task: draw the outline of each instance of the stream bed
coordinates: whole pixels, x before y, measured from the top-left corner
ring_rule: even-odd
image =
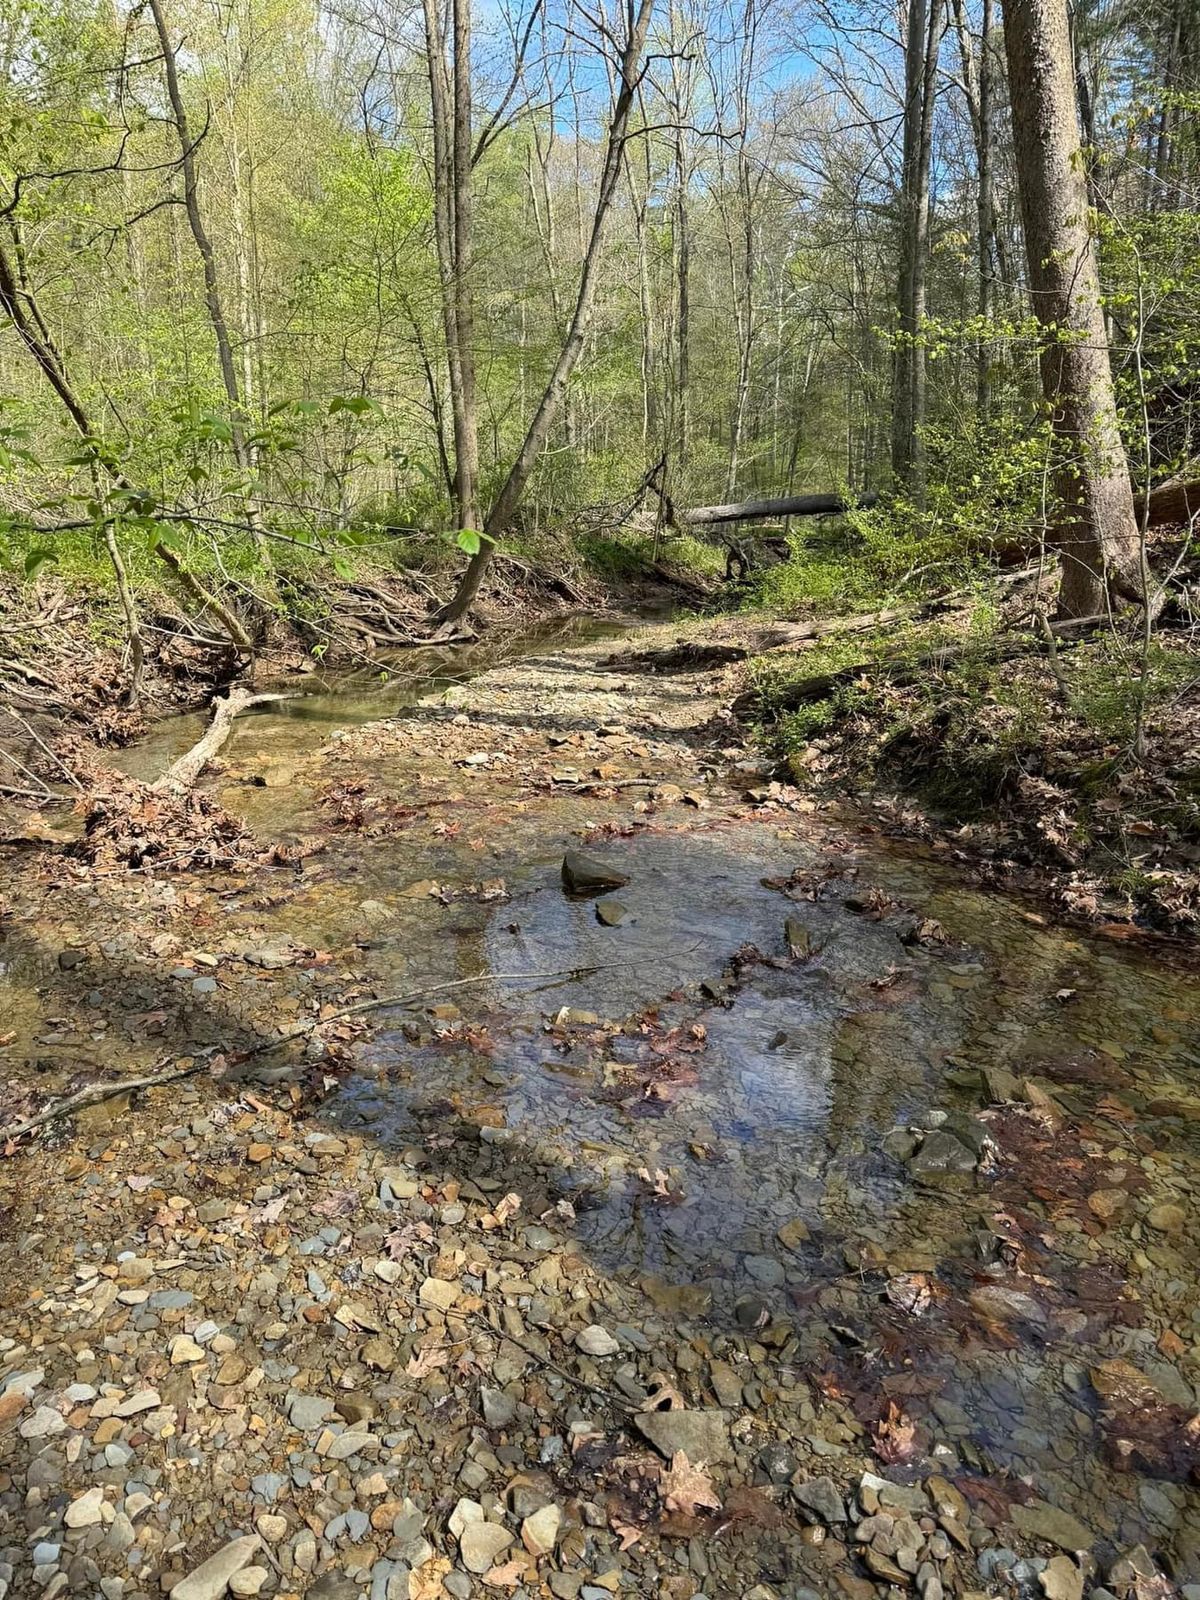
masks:
[[[167,1014],[200,1051],[229,1047],[268,991],[295,1017],[344,997],[420,994],[414,1005],[381,1007],[324,1084],[311,1126],[387,1158],[441,1161],[457,1193],[526,1195],[519,1238],[527,1263],[569,1238],[591,1274],[620,1289],[630,1348],[666,1349],[683,1383],[704,1350],[736,1343],[746,1378],[716,1398],[769,1428],[774,1389],[757,1368],[778,1358],[814,1397],[786,1429],[787,1446],[833,1472],[866,1446],[902,1480],[936,1469],[985,1511],[1001,1492],[1022,1535],[1107,1562],[1142,1544],[1178,1583],[1200,1584],[1197,1415],[1200,1372],[1200,986],[1181,952],[1055,925],[1051,915],[975,884],[950,856],[900,848],[863,816],[773,787],[722,713],[723,684],[710,676],[656,676],[620,662],[631,637],[590,622],[505,655],[402,664],[391,682],[336,684],[240,723],[208,790],[263,839],[325,838],[274,898],[270,871],[190,878],[155,901],[175,944],[115,948],[88,961],[93,995],[135,978],[146,990],[130,1015]],[[46,1038],[54,940],[9,950],[0,996]],[[990,1593],[1042,1592],[1000,1536],[971,1537]],[[107,1063],[124,1022],[58,1031],[40,1060]],[[586,849],[624,882],[603,897],[565,893],[561,862],[570,848]],[[197,736],[185,719],[126,755],[126,771],[151,778]],[[81,948],[128,905],[84,884],[70,935]],[[260,1094],[287,1087],[296,1065],[263,1071]]]

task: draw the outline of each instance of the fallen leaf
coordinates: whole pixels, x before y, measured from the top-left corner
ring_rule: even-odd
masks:
[[[713,1483],[703,1464],[691,1465],[685,1452],[677,1451],[673,1455],[670,1467],[662,1472],[660,1488],[666,1509],[692,1515],[701,1507],[717,1511],[722,1508]]]

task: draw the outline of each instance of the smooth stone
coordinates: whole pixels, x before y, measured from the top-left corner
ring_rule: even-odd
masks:
[[[1068,1513],[1041,1501],[1034,1501],[1026,1505],[1014,1504],[1010,1511],[1010,1520],[1021,1532],[1033,1538],[1042,1539],[1068,1552],[1091,1549],[1095,1537],[1088,1528]]]
[[[236,1538],[227,1544],[180,1581],[171,1591],[172,1600],[217,1600],[225,1593],[232,1577],[250,1564],[261,1543],[259,1537],[255,1534]]]
[[[621,1347],[618,1341],[608,1330],[597,1324],[593,1324],[583,1329],[576,1337],[576,1346],[586,1354],[596,1357],[607,1357],[619,1353]]]
[[[539,1509],[524,1519],[521,1529],[522,1542],[529,1553],[537,1557],[549,1554],[554,1549],[562,1519],[562,1512],[558,1506],[551,1503]]]
[[[619,888],[628,884],[629,878],[604,862],[582,852],[569,851],[564,855],[561,871],[563,885],[571,893],[583,893]]]
[[[92,1526],[101,1521],[104,1496],[102,1487],[96,1486],[74,1500],[67,1508],[63,1519],[66,1526],[73,1529]]]

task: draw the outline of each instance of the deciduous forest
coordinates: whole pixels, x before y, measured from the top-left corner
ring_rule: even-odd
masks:
[[[1188,0],[505,0],[0,0],[0,1597],[616,1600],[1195,1600],[1200,1593],[1200,1084],[1200,9]]]

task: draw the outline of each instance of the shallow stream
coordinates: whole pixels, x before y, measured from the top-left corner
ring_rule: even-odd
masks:
[[[481,1128],[479,1176],[573,1205],[581,1245],[606,1272],[642,1282],[651,1312],[750,1328],[781,1312],[794,1319],[805,1379],[854,1396],[866,1427],[891,1401],[916,1424],[919,1445],[982,1475],[1006,1471],[1118,1548],[1143,1541],[1192,1581],[1200,1577],[1200,1514],[1184,1424],[1196,1412],[1200,1354],[1200,990],[1190,964],[1171,952],[1061,927],[1016,900],[970,886],[957,866],[896,847],[858,817],[751,812],[733,799],[616,829],[588,846],[626,877],[619,926],[602,926],[593,899],[566,896],[559,876],[563,850],[582,830],[629,817],[629,803],[544,787],[523,804],[511,765],[470,772],[463,824],[440,835],[340,836],[271,922],[272,937],[354,956],[356,977],[379,994],[478,976],[591,970],[581,977],[515,978],[448,994],[436,1013],[383,1012],[355,1070],[322,1105],[324,1119],[397,1149],[434,1142],[449,1118]],[[335,680],[239,725],[216,791],[256,832],[291,837],[320,823],[310,759],[335,731],[386,716],[420,717],[423,703],[499,659],[486,651],[401,661],[389,681]],[[929,1130],[943,1113],[981,1116],[992,1137],[979,1172],[917,1180],[895,1129]],[[198,722],[181,718],[128,755],[128,770],[151,777],[196,737]],[[524,646],[547,680],[573,669],[568,647],[598,637],[595,623]],[[1096,1388],[1098,1363],[1130,1362],[1150,1385],[1134,1408]],[[347,764],[369,784],[399,775],[367,749]],[[988,1073],[1013,1075],[1019,1104],[989,1108]],[[468,693],[463,702],[487,753],[488,697]],[[784,917],[806,930],[812,955],[789,960]],[[657,778],[692,787],[711,752]],[[687,679],[671,678],[656,693],[686,697]]]

